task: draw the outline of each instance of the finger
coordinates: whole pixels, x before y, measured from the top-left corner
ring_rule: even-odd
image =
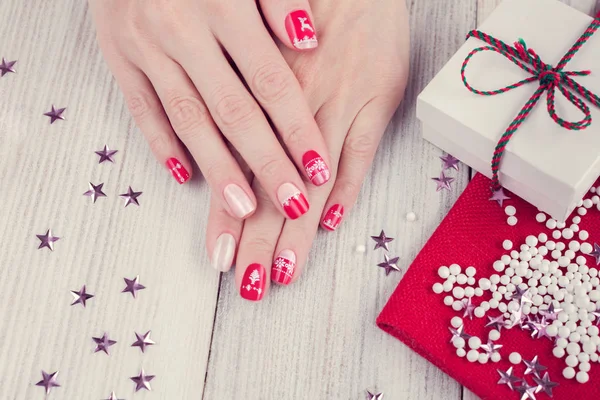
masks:
[[[279,205],[280,213],[294,220],[302,215],[310,208],[305,196],[306,191],[303,181],[281,146],[259,106],[245,88],[223,55],[216,42],[209,44],[205,41],[200,43],[190,40],[188,51],[174,54],[190,77],[202,96],[216,124],[229,141],[239,152],[269,195],[272,202]],[[198,52],[189,50],[201,48],[204,46],[202,63],[193,56]]]
[[[170,121],[172,127],[191,153],[198,164],[205,178],[214,192],[218,193],[221,201],[232,216],[241,219],[245,218],[252,214],[256,207],[256,199],[240,167],[229,150],[198,92],[184,70],[167,56],[163,54],[152,53],[147,59],[147,63],[144,67],[156,90]],[[161,65],[160,70],[156,69],[155,65]]]
[[[239,241],[241,234],[243,223],[241,220],[234,218],[225,210],[219,197],[214,192],[211,198],[211,203],[207,227],[206,243],[208,254],[211,254],[211,264],[217,271],[226,272],[231,268],[234,262],[236,250],[236,245]]]
[[[268,24],[275,35],[288,47],[294,50],[310,50],[316,48],[318,45],[316,30],[313,21],[309,3],[307,0],[289,0],[285,1],[273,0],[260,0],[261,10]]]
[[[301,86],[267,31],[263,25],[258,26],[248,25],[248,20],[260,19],[259,12],[251,2],[242,11],[231,16],[233,26],[246,26],[244,33],[245,41],[240,41],[236,31],[221,26],[215,33],[232,58],[248,85],[254,96],[269,116],[286,146],[292,158],[300,169],[304,171],[307,179],[317,186],[323,185],[330,179],[329,154],[322,135],[314,119]],[[252,47],[246,44],[252,42]]]
[[[268,199],[268,195],[255,183],[253,187],[257,196],[258,206],[254,215],[245,221],[243,233],[240,241],[236,265],[236,281],[240,290],[240,294],[245,300],[258,301],[262,299],[269,288],[270,270],[273,254],[284,220],[273,205]]]
[[[354,204],[358,196],[365,176],[369,170],[381,138],[392,115],[393,111],[389,101],[374,99],[367,103],[361,110],[356,117],[350,128],[343,145],[335,183],[324,210],[320,225],[326,230],[333,231],[338,228],[345,214],[347,214]]]

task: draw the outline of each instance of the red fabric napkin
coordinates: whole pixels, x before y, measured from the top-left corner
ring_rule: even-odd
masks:
[[[566,366],[564,358],[558,359],[552,354],[553,342],[546,338],[534,339],[530,337],[531,331],[518,328],[502,329],[500,340],[495,343],[505,346],[500,350],[502,361],[495,363],[489,361],[485,364],[473,363],[457,356],[455,347],[451,344],[450,321],[453,316],[463,316],[462,312],[454,311],[443,303],[446,293],[435,294],[431,288],[434,283],[443,281],[437,274],[438,267],[458,263],[464,269],[470,265],[477,269],[476,280],[496,273],[492,267],[493,262],[508,252],[502,248],[502,243],[506,238],[512,240],[517,250],[528,235],[546,232],[551,238],[550,230],[536,220],[537,208],[507,192],[512,199],[505,202],[505,206],[512,205],[517,209],[518,224],[512,227],[507,224],[504,210],[496,202],[488,200],[490,192],[490,180],[479,173],[471,182],[447,216],[416,258],[377,319],[378,326],[400,340],[483,399],[519,399],[518,393],[510,390],[508,386],[496,384],[500,378],[497,369],[506,370],[512,365],[507,358],[511,352],[518,352],[528,361],[537,355],[540,363],[548,368],[550,379],[561,384],[553,389],[554,399],[600,399],[600,363],[591,363],[590,380],[584,384],[563,378],[562,371]],[[490,328],[483,327],[488,321],[487,316],[500,316],[500,311],[490,309],[484,318],[463,319],[466,333],[480,337],[486,343]],[[593,206],[578,226],[590,233],[589,243],[600,242],[600,212]],[[524,376],[525,365],[521,363],[513,368],[514,374],[527,380],[530,385],[535,385],[531,375]],[[474,305],[491,298],[487,290],[483,297],[473,297]],[[550,398],[542,392],[535,395],[539,399]],[[596,264],[592,257],[588,257],[588,267]]]

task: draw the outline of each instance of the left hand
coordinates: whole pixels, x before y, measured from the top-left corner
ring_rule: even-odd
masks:
[[[385,129],[403,96],[408,74],[409,44],[408,14],[404,2],[396,0],[350,0],[343,2],[336,0],[318,0],[310,3],[318,25],[324,27],[320,34],[319,50],[312,53],[296,54],[280,45],[282,53],[304,89],[308,102],[330,150],[333,170],[332,179],[322,187],[309,189],[308,195],[312,206],[304,218],[293,221],[282,218],[270,201],[265,191],[254,180],[253,188],[257,196],[258,206],[254,215],[245,221],[242,234],[242,222],[232,218],[216,200],[212,203],[207,232],[207,247],[214,267],[222,272],[228,270],[233,263],[237,243],[236,279],[242,298],[255,301],[260,300],[268,290],[270,280],[286,285],[296,280],[301,272],[320,221],[323,228],[333,231],[354,204]]]

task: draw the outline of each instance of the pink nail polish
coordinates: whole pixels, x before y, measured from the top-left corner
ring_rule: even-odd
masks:
[[[228,184],[224,189],[223,194],[228,205],[235,216],[241,219],[247,216],[254,211],[255,207],[250,198],[243,189],[239,186],[235,184]]]
[[[166,167],[170,170],[174,178],[181,184],[182,184],[188,181],[190,177],[190,175],[183,165],[175,158],[169,158],[166,163]]]
[[[279,187],[277,195],[285,212],[289,218],[293,220],[298,218],[304,214],[309,210],[309,203],[305,197],[296,186],[290,183],[284,183]]]
[[[294,47],[298,49],[305,50],[316,48],[318,44],[317,38],[314,26],[308,14],[305,10],[296,10],[287,15],[285,22],[285,26],[290,40]]]
[[[296,264],[296,257],[294,252],[288,249],[281,251],[273,263],[271,271],[271,279],[276,282],[284,285],[288,285],[292,280]]]
[[[321,223],[324,228],[331,231],[335,231],[338,227],[342,221],[344,212],[344,208],[341,204],[336,204],[331,207],[325,215]]]
[[[266,284],[265,279],[266,273],[265,269],[261,264],[253,263],[248,266],[243,277],[240,289],[240,293],[243,298],[252,301],[260,301],[264,295],[264,289]]]
[[[329,180],[331,175],[329,169],[327,165],[319,154],[315,150],[311,150],[304,153],[302,161],[308,177],[313,184],[317,186],[320,186],[324,184]]]

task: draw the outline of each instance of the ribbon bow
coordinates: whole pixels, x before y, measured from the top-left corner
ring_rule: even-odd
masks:
[[[477,30],[470,31],[466,38],[474,37],[486,42],[490,46],[475,48],[466,56],[461,69],[461,74],[464,85],[473,93],[486,96],[497,95],[535,81],[539,81],[539,87],[518,113],[501,137],[495,149],[492,161],[492,191],[496,193],[502,189],[499,180],[499,168],[507,146],[512,137],[531,112],[544,93],[547,92],[547,111],[551,118],[559,125],[569,130],[579,130],[584,129],[590,125],[592,121],[590,109],[583,99],[600,108],[600,98],[596,95],[575,81],[572,77],[589,75],[592,71],[563,71],[567,64],[596,31],[600,28],[600,13],[599,13],[578,40],[572,46],[555,67],[549,64],[544,63],[534,50],[528,49],[526,43],[521,39],[512,46],[485,33]],[[502,55],[533,76],[502,88],[490,91],[481,91],[474,88],[468,83],[465,74],[466,67],[474,55],[483,51],[493,51]],[[567,121],[557,115],[554,102],[557,88],[563,96],[583,113],[584,117],[580,120],[575,122]]]

